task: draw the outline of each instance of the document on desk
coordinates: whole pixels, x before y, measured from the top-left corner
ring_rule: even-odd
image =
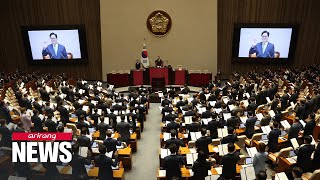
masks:
[[[289,162],[291,164],[295,164],[296,162],[297,161],[293,158],[286,158]]]
[[[201,137],[201,132],[190,132],[191,140],[194,141],[195,141]]]
[[[269,97],[266,97],[267,102],[270,103],[271,103],[271,101]]]
[[[226,128],[219,128],[217,129],[218,133],[218,137],[221,138],[228,136],[228,132]]]
[[[243,124],[245,124],[247,119],[249,118],[246,116],[241,116],[240,119]]]
[[[109,125],[110,125],[109,117],[104,117],[104,122]]]
[[[264,132],[262,133],[269,134],[271,130],[270,126],[261,126],[261,130]]]
[[[193,165],[193,163],[197,160],[198,156],[198,153],[193,153],[195,154],[186,154],[187,164],[189,165]]]
[[[164,141],[165,141],[171,138],[171,134],[169,133],[164,132],[163,135],[163,137]]]
[[[288,179],[285,173],[283,172],[279,173],[276,173],[275,176],[275,180],[288,180]]]
[[[184,118],[186,126],[187,125],[192,123],[192,116],[185,116]]]
[[[232,105],[228,105],[230,111],[232,111],[235,107],[235,106],[231,104]]]
[[[259,113],[257,114],[256,115],[257,118],[260,122],[264,116],[263,117],[262,113]]]
[[[197,153],[197,150],[194,148],[189,148],[189,150],[191,154],[196,153]]]
[[[217,114],[221,114],[220,113],[222,110],[222,108],[216,108],[214,109]]]
[[[240,102],[243,102],[243,104],[246,108],[249,104],[248,100],[243,100]]]
[[[165,157],[170,155],[172,153],[168,150],[170,149],[162,149],[161,147],[160,156],[161,154],[161,159],[164,159]]]
[[[299,146],[299,145],[296,138],[292,138],[291,140],[290,138],[290,141],[292,145],[295,150],[300,147]]]
[[[240,172],[241,180],[252,180],[256,179],[255,174],[254,167],[252,166],[248,166],[246,167],[241,169]]]
[[[79,147],[80,151],[79,149],[79,155],[83,157],[87,157],[88,153],[88,147]]]
[[[271,110],[268,112],[269,114],[272,118],[275,117],[275,114],[273,110]]]
[[[252,158],[254,157],[254,156],[257,152],[257,151],[256,147],[252,147],[250,148],[246,148],[247,151],[249,156]]]
[[[97,114],[102,115],[102,109],[98,109]]]
[[[224,120],[228,120],[227,119],[231,118],[231,113],[223,113]]]
[[[217,167],[215,168],[214,168],[220,176],[222,173],[222,167]]]
[[[202,121],[204,125],[208,125],[208,122],[212,121],[212,118],[203,118]]]
[[[209,103],[213,108],[215,105],[216,101],[209,101]]]
[[[299,121],[304,128],[306,124],[303,120],[299,120]]]
[[[228,97],[223,97],[222,99],[225,105],[226,104],[227,104],[229,100]]]
[[[159,177],[166,177],[166,170],[159,170]]]
[[[287,120],[284,120],[280,122],[282,126],[286,129],[289,129],[291,126]]]
[[[228,154],[228,149],[227,144],[221,144],[223,145],[218,145],[219,155],[222,156]]]

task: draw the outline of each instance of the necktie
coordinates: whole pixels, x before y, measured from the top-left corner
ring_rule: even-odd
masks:
[[[263,47],[263,53],[265,53],[266,45],[266,43],[263,43],[262,49]]]

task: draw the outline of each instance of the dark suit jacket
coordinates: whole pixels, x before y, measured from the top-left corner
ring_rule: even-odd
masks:
[[[298,137],[299,133],[302,128],[302,125],[298,123],[293,123],[290,129],[289,128],[288,139],[290,139],[294,138],[298,139]]]
[[[31,119],[34,124],[34,131],[37,132],[42,132],[43,130],[42,122],[40,118],[37,116],[35,115],[31,117]]]
[[[33,102],[33,107],[40,112],[38,113],[41,114],[43,113],[42,106],[37,102]]]
[[[99,130],[100,134],[100,135],[99,139],[102,140],[104,140],[106,137],[106,132],[108,129],[112,129],[113,128],[108,125],[109,124],[103,123],[98,123],[96,127],[96,130]]]
[[[117,124],[116,128],[119,133],[121,136],[120,140],[127,143],[127,145],[129,145],[130,137],[130,124],[126,122],[122,122],[122,121],[118,123]]]
[[[91,150],[91,143],[90,138],[84,135],[80,135],[77,139],[77,141],[80,147],[88,147],[89,150]]]
[[[223,165],[222,172],[221,176],[227,179],[233,179],[236,175],[236,165],[240,159],[239,154],[235,152],[236,153],[229,153],[223,156],[222,156],[220,165]]]
[[[106,147],[107,148],[107,152],[113,151],[113,152],[117,151],[117,150],[116,146],[120,146],[121,144],[121,142],[116,140],[117,139],[110,138],[106,138],[108,139],[105,139],[103,143]]]
[[[82,121],[84,122],[80,121],[77,123],[77,129],[81,129],[80,130],[85,127],[86,128],[87,128],[88,130],[89,126],[86,122]]]
[[[237,135],[233,134],[229,134],[229,135],[224,137],[221,142],[221,144],[223,144],[234,143],[238,141]]]
[[[275,152],[279,149],[277,147],[278,145],[278,139],[281,134],[281,130],[279,129],[275,129],[271,130],[268,136],[268,140],[269,138],[268,143],[269,151],[271,152]]]
[[[99,167],[99,171],[98,175],[99,179],[104,180],[113,180],[113,173],[112,168],[111,166],[115,167],[117,166],[117,162],[113,162],[112,159],[104,155],[100,155],[96,157],[95,158],[95,166]]]
[[[94,122],[94,126],[96,126],[98,124],[98,120],[100,116],[99,114],[95,113],[91,115],[91,118]],[[109,120],[110,122],[110,119]]]
[[[206,156],[209,155],[208,145],[212,143],[212,141],[210,137],[200,137],[200,138],[196,140],[195,145],[198,150],[202,150]]]
[[[250,54],[256,53],[257,58],[258,57],[265,58],[274,58],[274,53],[275,53],[274,49],[274,45],[271,43],[269,41],[266,47],[264,53],[263,50],[262,42],[260,42],[255,45],[255,46],[250,48],[249,53]]]
[[[309,135],[313,135],[313,132],[316,125],[316,123],[314,119],[310,120],[306,123],[306,124],[304,128],[304,136]]]
[[[10,130],[5,126],[0,126],[0,133],[2,136],[0,143],[0,147],[11,147],[12,145],[11,143],[12,139],[12,135]]]
[[[166,170],[166,179],[171,180],[172,177],[181,177],[181,172],[180,167],[185,164],[184,163],[183,157],[178,155],[171,155],[164,158],[163,168]]]
[[[257,118],[255,117],[251,117],[247,119],[246,122],[245,127],[246,125],[245,135],[250,139],[251,139],[253,135],[255,132],[255,131],[254,127],[257,120]]]
[[[297,154],[297,164],[303,171],[304,172],[310,172],[312,169],[312,163],[311,156],[313,152],[315,149],[313,145],[304,145],[300,147]]]
[[[59,44],[58,45],[58,49],[56,54],[54,48],[52,44],[51,44],[46,47],[48,48],[43,49],[42,54],[44,56],[50,55],[50,59],[65,59],[69,58],[67,56],[66,48],[63,45]]]
[[[204,180],[207,175],[208,177],[208,170],[212,169],[211,168],[211,166],[210,162],[206,161],[202,161],[196,160],[193,165],[192,170],[194,173],[193,179],[196,180]]]
[[[316,149],[314,153],[313,165],[313,169],[315,170],[320,168],[320,162],[319,164],[320,160],[320,144],[318,144]]]
[[[42,164],[45,169],[46,167],[46,171],[44,175],[46,179],[51,180],[57,180],[61,178],[60,175],[60,174],[56,166],[58,164],[56,163],[48,162],[44,163],[44,161]]]
[[[60,117],[62,122],[67,123],[69,122],[69,112],[65,107],[61,106],[60,105],[57,109],[60,113]]]
[[[45,122],[45,126],[48,128],[48,132],[57,132],[57,125],[53,120],[49,119],[48,118]]]
[[[166,128],[166,132],[170,133],[171,130],[174,129],[177,131],[180,127],[181,126],[177,123],[173,121],[169,123],[168,123]]]
[[[211,118],[212,116],[212,112],[207,110],[206,111],[202,113],[201,118]]]
[[[271,117],[269,116],[264,117],[262,118],[260,123],[262,127],[263,126],[268,126],[271,120]]]
[[[72,159],[70,163],[69,163],[72,168],[72,175],[73,179],[75,179],[80,175],[85,175],[87,178],[87,172],[85,166],[85,165],[89,165],[90,163],[90,161],[84,157],[81,156],[77,154],[73,154],[72,157]]]
[[[210,131],[210,135],[212,139],[214,139],[218,137],[218,133],[217,130],[220,126],[220,125],[219,121],[218,121],[214,119],[212,121],[208,122],[207,129],[208,130]]]
[[[180,146],[184,147],[185,146],[183,142],[184,141],[179,140],[181,139],[175,139],[177,138],[173,137],[170,139],[166,140],[165,145],[166,150],[171,144],[176,144],[177,148],[177,152],[179,150]]]
[[[238,129],[237,128],[239,125],[239,118],[238,118],[234,116],[230,117],[227,121],[227,124],[225,124],[229,127],[233,127],[234,129]]]
[[[200,124],[195,122],[190,123],[192,124],[187,125],[187,130],[189,130],[189,132],[196,132],[200,130]]]

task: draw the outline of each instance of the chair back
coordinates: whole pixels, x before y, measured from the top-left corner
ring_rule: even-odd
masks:
[[[288,147],[286,148],[282,148],[277,155],[276,159],[277,165],[279,162],[280,157],[288,158],[286,157],[288,157],[291,150],[293,150],[293,148],[292,147]]]
[[[220,145],[221,141],[221,139],[219,138],[215,139],[212,139],[212,143],[215,147],[216,146]]]
[[[240,148],[244,148],[245,146],[246,135],[242,135],[238,136],[238,141],[236,143]]]
[[[77,134],[77,128],[75,124],[73,123],[68,123],[66,124],[67,128],[72,129],[73,135],[74,136],[78,135]]]

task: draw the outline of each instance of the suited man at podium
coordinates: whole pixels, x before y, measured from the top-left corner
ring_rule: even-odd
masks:
[[[163,62],[160,57],[159,55],[155,61],[155,64],[157,68],[162,68],[163,66]]]

